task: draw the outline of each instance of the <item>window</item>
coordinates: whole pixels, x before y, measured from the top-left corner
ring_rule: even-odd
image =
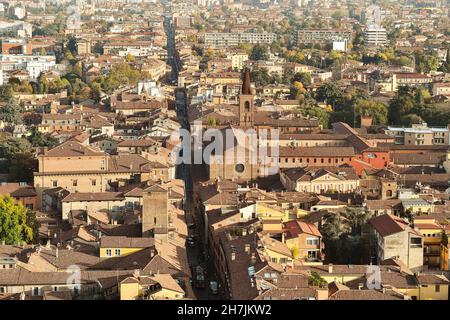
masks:
[[[435,285],[435,292],[440,292],[440,285]]]
[[[112,250],[110,249],[106,249],[106,255],[110,257],[111,255],[112,257]]]
[[[77,180],[73,180],[72,183],[75,188],[77,185]]]
[[[91,180],[92,186],[96,186],[96,180],[94,179]]]
[[[26,208],[29,210],[33,210],[33,204],[26,204]]]
[[[5,287],[0,287],[0,293],[5,293],[6,291]]]
[[[243,173],[245,169],[245,166],[242,164],[237,164],[235,167],[235,171],[238,173]]]
[[[319,243],[319,239],[315,238],[307,238],[306,241],[307,245],[318,245]]]
[[[33,287],[33,288],[32,292],[33,296],[38,296],[39,294],[39,287]]]
[[[52,183],[53,187],[57,187],[58,185],[58,181],[57,180],[53,180]]]
[[[410,246],[413,247],[422,247],[422,238],[416,237],[414,237],[410,239]]]
[[[54,286],[53,289],[54,292],[57,292],[58,291],[58,287],[56,286]]]
[[[120,256],[121,254],[121,250],[119,249],[115,249],[115,256]]]
[[[250,112],[250,103],[249,101],[245,101],[244,107],[244,111],[246,112]]]

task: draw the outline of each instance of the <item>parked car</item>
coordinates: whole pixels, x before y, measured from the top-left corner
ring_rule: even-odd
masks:
[[[188,240],[187,242],[189,247],[193,248],[194,246],[195,248],[195,241],[193,240]]]
[[[217,281],[210,281],[210,288],[211,292],[213,295],[217,295],[218,294],[218,290],[219,286]]]
[[[205,288],[205,280],[204,271],[202,267],[201,266],[197,266],[195,270],[196,271],[195,284],[196,288],[200,289]]]

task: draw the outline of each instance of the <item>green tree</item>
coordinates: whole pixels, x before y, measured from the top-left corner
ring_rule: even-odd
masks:
[[[37,230],[38,228],[36,220],[28,215],[32,215],[23,205],[15,202],[9,195],[5,196],[0,196],[0,242],[4,242],[9,245],[25,242],[28,243],[32,243],[36,241],[38,237]]]
[[[388,118],[388,110],[387,106],[380,102],[378,102],[371,100],[367,100],[359,99],[354,103],[355,113],[357,114],[366,116],[370,116],[374,119],[374,124],[387,124]]]
[[[10,100],[4,107],[0,108],[0,120],[4,121],[5,122],[13,124],[21,124],[23,120],[22,121],[22,117],[21,113],[23,112],[23,108],[19,105]]]
[[[318,119],[323,128],[328,128],[330,116],[329,115],[325,110],[319,107],[315,106],[308,106],[300,109],[300,113],[305,116],[313,117]]]
[[[28,138],[28,140],[34,148],[35,147],[50,147],[50,148],[55,146],[58,144],[58,140],[48,135],[42,133],[37,130],[37,127],[33,127],[31,130],[31,134]]]
[[[412,114],[408,114],[402,117],[401,116],[400,122],[402,126],[409,127],[414,124],[418,124],[423,122],[423,119],[419,116],[417,114],[411,113]]]
[[[271,79],[270,75],[268,74],[268,70],[264,68],[260,68],[262,69],[253,70],[249,73],[251,73],[251,78],[257,86],[264,86],[270,83]]]
[[[445,231],[443,230],[441,234],[441,244],[445,246],[446,248],[448,245],[448,237]]]
[[[337,239],[342,235],[346,233],[349,233],[351,229],[350,228],[347,223],[345,219],[340,213],[335,213],[337,214],[332,214],[325,219],[325,223],[322,226],[320,231],[326,240],[327,239]]]
[[[67,46],[67,47],[73,55],[76,55],[77,51],[77,39],[75,37],[71,37],[68,39]]]
[[[7,84],[8,85],[1,85],[0,88],[0,100],[1,102],[5,102],[10,101],[13,97],[14,92],[11,85]]]
[[[308,284],[311,286],[319,287],[322,288],[327,286],[328,282],[317,273],[318,272],[313,271],[308,278]]]
[[[249,58],[252,60],[267,60],[268,58],[268,47],[265,45],[261,44],[257,44],[255,45],[254,45],[251,51],[250,56]]]
[[[332,82],[326,82],[326,83],[319,87],[316,92],[316,99],[319,101],[323,101],[333,106],[333,110],[336,106],[344,104],[343,103],[344,95],[342,90],[338,87],[336,83]]]
[[[431,71],[436,71],[439,67],[439,60],[436,56],[428,54],[418,54],[416,57],[416,65],[417,71],[423,73],[427,73]]]
[[[293,77],[292,81],[297,81],[302,83],[304,87],[306,87],[310,85],[312,81],[311,79],[311,75],[309,73],[301,72],[297,72]]]

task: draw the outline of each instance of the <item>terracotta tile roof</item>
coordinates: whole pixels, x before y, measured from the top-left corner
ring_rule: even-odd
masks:
[[[152,101],[143,102],[139,101],[138,102],[126,101],[128,102],[117,101],[114,107],[115,109],[120,110],[131,110],[135,109],[140,110],[147,110],[158,109],[162,108],[167,107],[167,101],[163,100],[165,101],[152,100]]]
[[[287,246],[287,245],[281,242],[266,235],[262,236],[261,234],[260,239],[261,241],[266,250],[270,250],[289,257],[292,257],[292,253]]]
[[[404,300],[404,298],[400,296],[394,295],[388,293],[384,293],[374,290],[360,290],[354,289],[356,290],[340,290],[333,294],[328,298],[331,300]]]
[[[19,183],[8,183],[4,184],[0,184],[0,195],[5,195],[9,194],[10,196],[15,198],[26,197],[33,197],[37,195],[33,187],[32,186],[22,185]]]
[[[63,272],[30,272],[18,267],[17,269],[0,270],[0,285],[50,285],[67,284],[67,273]],[[126,275],[130,275],[130,271],[119,271],[116,270],[112,271],[81,271],[81,276],[80,283],[95,283],[103,279],[112,279],[114,284],[118,284],[117,277],[119,276]]]
[[[438,153],[419,153],[421,154],[416,153],[412,154],[404,153],[393,153],[393,163],[397,165],[410,165],[414,164],[429,165],[438,165],[445,160],[445,155]]]
[[[297,147],[279,146],[279,157],[294,157],[292,156],[300,157],[332,157],[330,158],[339,157],[351,157],[355,156],[355,152],[353,147],[331,147],[333,148],[327,147]]]
[[[54,148],[47,151],[42,154],[47,157],[72,157],[93,156],[105,156],[106,154],[98,149],[90,146],[85,146],[78,142],[74,141],[67,141],[62,144]]]
[[[82,193],[77,192],[75,193],[71,193],[65,197],[62,201],[64,202],[68,202],[91,201],[120,201],[125,200],[123,193],[119,192],[95,192],[97,193],[92,192]]]
[[[300,234],[304,233],[312,235],[319,237],[323,237],[315,225],[306,222],[300,221],[296,220],[298,221],[291,221],[284,223],[284,228],[286,232],[286,239],[296,238]]]
[[[354,169],[350,167],[317,167],[297,168],[290,168],[282,171],[292,180],[295,181],[312,181],[321,177],[328,174],[332,176],[337,179],[344,180],[359,180]]]
[[[155,242],[153,238],[134,238],[122,236],[104,236],[100,238],[100,248],[149,248],[154,246]]]
[[[434,285],[439,284],[449,285],[450,281],[443,275],[437,274],[427,274],[421,273],[417,275],[417,278],[419,285],[428,284]]]
[[[380,235],[384,237],[407,230],[417,235],[422,236],[422,235],[410,227],[408,222],[396,216],[385,214],[373,218],[368,221],[376,230]]]

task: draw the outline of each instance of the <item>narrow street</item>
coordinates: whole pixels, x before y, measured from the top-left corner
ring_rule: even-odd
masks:
[[[197,299],[204,300],[212,300],[221,299],[219,294],[214,295],[209,287],[210,281],[216,280],[210,267],[205,259],[204,248],[199,232],[194,223],[189,229],[189,234],[195,237],[195,244],[192,246],[186,244],[189,264],[193,278],[193,288]],[[168,62],[172,68],[169,83],[173,84],[177,84],[178,75],[180,68],[180,62],[177,55],[175,45],[175,36],[173,27],[173,23],[170,10],[166,10],[164,25],[167,38],[167,42]],[[177,178],[185,181],[185,203],[184,207],[186,218],[188,225],[194,221],[193,214],[193,182],[191,176],[191,165],[183,163],[177,166]],[[187,91],[183,88],[175,88],[175,98],[177,117],[183,129],[190,130],[188,118],[188,106],[189,100]],[[195,268],[200,265],[205,271],[205,284],[204,288],[196,288],[195,277]]]

